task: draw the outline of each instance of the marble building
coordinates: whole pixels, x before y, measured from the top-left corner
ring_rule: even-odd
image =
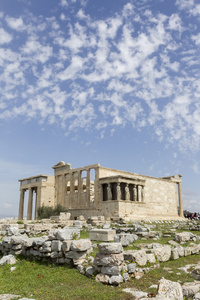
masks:
[[[181,187],[181,175],[175,175],[167,177],[158,178],[102,167],[98,164],[77,168],[72,168],[71,165],[62,161],[53,166],[54,172],[54,176],[43,175],[35,176],[19,180],[20,184],[20,194],[19,213],[18,218],[23,220],[24,209],[25,193],[28,192],[27,219],[37,218],[37,208],[43,205],[48,206],[54,206],[57,204],[64,206],[74,219],[82,215],[87,219],[93,216],[103,216],[107,219],[111,219],[116,220],[123,219],[127,221],[132,220],[170,220],[183,218],[183,211]],[[35,198],[35,203],[33,208],[33,195]]]

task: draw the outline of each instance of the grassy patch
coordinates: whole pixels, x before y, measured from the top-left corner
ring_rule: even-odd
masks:
[[[44,263],[32,261],[27,261],[24,259],[20,259],[15,266],[16,268],[12,273],[10,270],[11,266],[5,265],[0,267],[0,294],[8,293],[20,295],[22,297],[34,298],[38,300],[43,299],[53,300],[66,299],[94,299],[98,300],[103,299],[107,300],[108,299],[121,299],[126,300],[134,298],[127,294],[122,292],[121,287],[114,287],[103,285],[100,283],[96,283],[94,279],[90,279],[78,273],[78,270],[63,266],[59,266],[45,265]]]

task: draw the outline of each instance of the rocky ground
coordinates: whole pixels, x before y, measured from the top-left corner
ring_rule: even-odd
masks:
[[[180,258],[194,255],[198,256],[200,249],[200,226],[199,221],[160,221],[154,222],[148,221],[134,222],[127,224],[122,221],[118,222],[111,222],[105,221],[103,217],[95,217],[91,218],[90,222],[86,222],[83,217],[75,221],[69,219],[64,221],[62,216],[62,220],[56,219],[56,221],[52,220],[32,221],[17,222],[17,220],[4,220],[0,222],[0,252],[3,256],[0,261],[0,265],[7,264],[11,264],[11,272],[15,264],[15,256],[21,254],[26,257],[30,256],[45,261],[49,261],[59,264],[67,264],[72,266],[77,269],[80,273],[88,277],[92,277],[103,284],[118,285],[140,279],[151,270],[159,267],[160,263],[167,262],[171,260],[176,261]],[[164,278],[160,279],[159,283],[153,287],[158,290],[155,296],[132,287],[127,287],[124,291],[135,296],[135,299],[191,299],[200,299],[200,264],[186,265],[183,268],[185,273],[190,272],[194,279],[194,282],[189,282],[171,281]],[[0,299],[23,299],[16,295],[0,295]],[[168,272],[173,271],[169,268]]]

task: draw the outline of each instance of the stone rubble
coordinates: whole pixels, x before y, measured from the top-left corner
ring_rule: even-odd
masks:
[[[55,224],[45,224],[43,233],[46,234],[39,237],[32,237],[31,226],[33,227],[33,233],[42,231],[37,228],[38,224],[26,224],[26,230],[20,224],[0,224],[1,234],[7,233],[0,242],[0,252],[4,255],[0,261],[0,265],[7,264],[15,264],[16,262],[14,255],[22,254],[27,257],[31,256],[38,259],[49,261],[59,264],[65,264],[74,266],[80,273],[88,277],[95,276],[95,280],[104,284],[119,285],[123,282],[127,282],[132,278],[139,279],[152,268],[157,267],[159,262],[165,262],[171,259],[176,260],[182,256],[195,255],[199,254],[200,249],[199,236],[190,232],[176,233],[177,222],[173,222],[169,223],[173,230],[168,234],[167,230],[163,235],[168,235],[171,239],[173,234],[175,240],[170,240],[167,245],[163,245],[156,241],[152,243],[148,244],[143,243],[138,245],[138,250],[125,250],[122,248],[132,244],[141,236],[146,239],[159,239],[162,234],[157,232],[152,232],[156,225],[149,224],[141,226],[137,222],[131,226],[127,227],[122,224],[117,223],[114,227],[109,223],[99,218],[93,218],[93,224],[100,222],[104,228],[100,229],[93,228],[89,225],[86,226],[89,232],[90,239],[80,239],[80,231],[85,223],[80,220],[73,221],[73,226],[68,227],[64,226],[56,228]],[[194,265],[191,273],[196,281],[189,283],[184,283],[182,286],[178,283],[174,283],[163,278],[160,281],[157,294],[154,299],[180,299],[191,297],[194,299],[200,299],[199,295],[200,285],[200,265]],[[140,291],[134,291],[136,299],[150,299],[147,294]],[[98,245],[98,252],[94,258],[90,255],[96,246],[91,240],[96,241],[100,240],[104,242]],[[186,230],[192,224],[184,222],[179,222],[178,229],[184,228]],[[188,272],[192,265],[190,265],[180,269]],[[186,242],[190,245],[184,248]],[[163,221],[157,222],[162,225]],[[146,267],[147,263],[151,266]],[[200,230],[200,225],[197,229]],[[44,225],[39,224],[40,227]]]

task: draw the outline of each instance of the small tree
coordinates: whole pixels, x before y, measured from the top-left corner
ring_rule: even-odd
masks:
[[[64,208],[61,204],[57,204],[54,208],[52,207],[42,205],[42,206],[37,209],[38,217],[38,219],[46,219],[51,217],[52,216],[57,216],[61,213],[59,212],[65,212],[67,211],[66,208]]]

